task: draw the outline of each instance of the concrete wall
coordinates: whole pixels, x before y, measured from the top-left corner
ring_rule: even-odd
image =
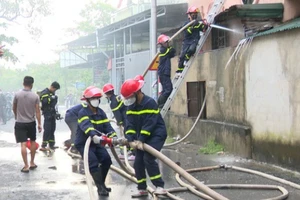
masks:
[[[178,134],[182,136],[188,132],[196,119],[187,117],[188,112],[187,107],[187,97],[186,86],[187,82],[198,81],[206,81],[207,107],[207,120],[202,120],[197,124],[192,136],[189,140],[196,144],[203,145],[211,139],[215,139],[219,143],[223,144],[226,150],[247,158],[251,158],[251,144],[250,127],[246,125],[245,116],[245,90],[244,81],[245,71],[244,62],[238,59],[231,62],[225,70],[225,67],[235,48],[224,48],[224,49],[207,52],[200,55],[196,58],[177,94],[172,105],[169,113],[165,119],[168,127],[168,134],[175,136]],[[176,67],[177,61],[176,57],[172,61],[172,65]],[[175,73],[176,68],[173,66],[173,73]]]
[[[253,42],[246,48],[240,50],[238,54],[225,69],[226,64],[233,52],[234,48],[227,48],[204,53],[196,58],[177,94],[170,111],[166,118],[168,129],[170,135],[185,135],[193,125],[195,119],[187,117],[187,101],[186,82],[191,81],[206,81],[207,107],[207,120],[202,120],[197,124],[190,140],[197,144],[202,145],[212,138],[224,145],[226,150],[247,157],[252,157],[258,160],[277,164],[293,169],[300,170],[300,159],[299,155],[300,137],[300,65],[298,53],[300,48],[296,41],[300,41],[300,28],[254,38]],[[176,58],[172,62],[176,67]]]
[[[225,120],[232,122],[241,122],[245,121],[244,76],[244,63],[239,60],[232,60],[226,70],[225,67],[235,48],[224,48],[224,49],[207,52],[200,55],[196,58],[192,66],[186,76],[171,107],[171,111],[173,111],[180,115],[184,115],[187,116],[188,112],[187,108],[186,89],[186,83],[194,81],[206,81],[207,89],[207,118]],[[172,59],[172,67],[177,65],[177,58]],[[173,74],[177,68],[173,67]]]
[[[300,137],[300,71],[299,54],[300,48],[296,41],[300,41],[300,28],[292,30],[255,38],[252,44],[246,64],[246,95],[247,121],[252,125],[253,151],[254,158],[264,161],[277,163],[294,168],[300,169],[300,159],[299,155]]]

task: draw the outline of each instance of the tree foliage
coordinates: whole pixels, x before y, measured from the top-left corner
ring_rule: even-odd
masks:
[[[106,3],[106,1],[102,0],[93,0],[88,4],[84,7],[80,14],[81,18],[82,16],[82,21],[78,22],[76,28],[71,30],[70,31],[79,36],[90,34],[95,32],[96,28],[100,28],[109,25],[111,21],[111,17],[112,13],[116,10],[111,5]]]
[[[34,77],[35,81],[33,91],[39,91],[49,86],[53,81],[57,81],[61,84],[61,88],[58,92],[60,99],[64,99],[67,94],[73,94],[79,99],[82,94],[83,89],[76,88],[76,82],[83,83],[86,87],[93,84],[92,77],[92,69],[75,69],[61,68],[58,62],[53,64],[31,64],[26,67],[28,68],[24,70],[18,69],[17,70],[11,69],[0,68],[0,86],[3,91],[8,92],[17,91],[23,87],[22,85],[23,77],[27,75]]]
[[[5,30],[13,23],[19,23],[19,20],[23,19],[27,19],[27,28],[28,32],[36,37],[42,34],[38,27],[35,26],[34,22],[38,17],[42,16],[46,16],[50,14],[49,4],[50,0],[13,0],[15,1],[9,0],[0,0],[0,31],[2,32],[0,35],[0,44],[7,44],[12,45],[18,42],[17,38],[5,34]],[[11,52],[6,51],[4,55],[5,59],[10,61],[15,62],[19,59]]]

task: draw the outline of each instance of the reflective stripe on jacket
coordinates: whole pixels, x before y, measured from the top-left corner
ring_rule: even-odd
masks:
[[[79,111],[78,116],[78,127],[75,141],[75,145],[85,145],[86,140],[89,136],[93,137],[95,135],[101,135],[96,131],[98,131],[105,134],[115,132],[110,123],[105,113],[102,109],[98,108],[97,109],[97,113],[96,111],[95,115],[89,107],[84,107]],[[96,145],[93,143],[92,141],[92,145]]]
[[[128,107],[127,113],[126,137],[128,141],[132,141],[136,138],[143,142],[147,142],[147,139],[154,136],[159,136],[166,137],[167,133],[164,121],[159,111],[158,106],[154,99],[146,95],[145,94],[140,104],[134,104]]]
[[[170,76],[171,74],[171,63],[170,59],[174,57],[176,52],[176,50],[172,47],[168,47],[168,48],[161,46],[160,51],[159,58],[158,75],[165,75]]]

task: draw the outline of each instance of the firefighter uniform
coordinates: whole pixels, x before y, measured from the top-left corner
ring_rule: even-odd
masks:
[[[158,100],[158,105],[160,109],[162,108],[167,99],[171,93],[173,88],[171,78],[171,63],[170,59],[174,57],[176,52],[176,50],[172,47],[167,47],[161,46],[160,49],[159,59],[158,74],[160,81],[160,82],[162,85],[162,92]]]
[[[178,68],[177,72],[180,73],[183,71],[184,67],[184,61],[188,61],[190,58],[195,52],[196,51],[198,42],[200,38],[200,31],[204,31],[207,29],[207,25],[201,22],[197,21],[193,24],[183,31],[184,35],[182,50],[179,59]],[[190,23],[190,21],[187,21],[183,26],[187,25],[186,24]]]
[[[70,142],[71,140],[71,145],[73,146],[75,141],[76,133],[78,125],[78,114],[80,110],[84,107],[87,107],[87,105],[86,103],[83,103],[76,105],[70,108],[66,111],[65,117],[65,121],[71,131]]]
[[[154,99],[148,96],[144,95],[143,99],[142,99],[140,104],[135,104],[128,106],[127,114],[126,137],[130,143],[136,139],[140,141],[149,145],[159,151],[161,150],[165,142],[167,135],[167,133],[164,121],[161,116],[157,105]],[[138,190],[145,190],[147,186],[146,183],[146,177],[145,168],[152,182],[156,187],[164,187],[164,183],[161,177],[160,171],[155,157],[150,154],[150,153],[137,149],[136,154],[134,165],[135,172],[138,183]]]
[[[41,109],[44,116],[44,124],[43,129],[44,127],[43,141],[41,147],[45,148],[48,143],[50,148],[54,148],[55,142],[55,135],[54,135],[56,128],[56,110],[55,108],[58,101],[58,97],[47,88],[41,92],[40,100],[42,105]]]
[[[75,146],[80,153],[83,158],[85,142],[89,136],[93,137],[95,135],[99,135],[95,130],[95,129],[100,132],[105,134],[112,133],[111,135],[116,135],[116,134],[103,110],[97,107],[97,112],[98,113],[94,114],[89,107],[83,107],[78,114],[78,127],[76,136],[75,141]],[[89,155],[89,168],[91,173],[101,170],[103,176],[105,180],[105,178],[112,163],[111,158],[106,149],[106,148],[99,144],[91,143],[88,155]],[[102,165],[99,169],[99,162]]]
[[[118,125],[126,126],[126,112],[127,108],[124,104],[120,96],[113,94],[110,97],[110,107],[113,113]]]

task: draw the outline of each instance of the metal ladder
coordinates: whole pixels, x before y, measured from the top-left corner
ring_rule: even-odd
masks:
[[[173,85],[173,89],[172,92],[168,98],[160,112],[163,118],[164,118],[172,103],[184,78],[193,62],[196,56],[197,55],[198,55],[204,44],[212,28],[213,27],[208,27],[208,29],[204,32],[199,41],[197,47],[195,54],[190,59],[179,77],[177,78],[174,77],[172,81]],[[208,24],[213,24],[215,16],[217,15],[223,6],[226,0],[215,0],[213,5],[212,6],[206,19]]]

